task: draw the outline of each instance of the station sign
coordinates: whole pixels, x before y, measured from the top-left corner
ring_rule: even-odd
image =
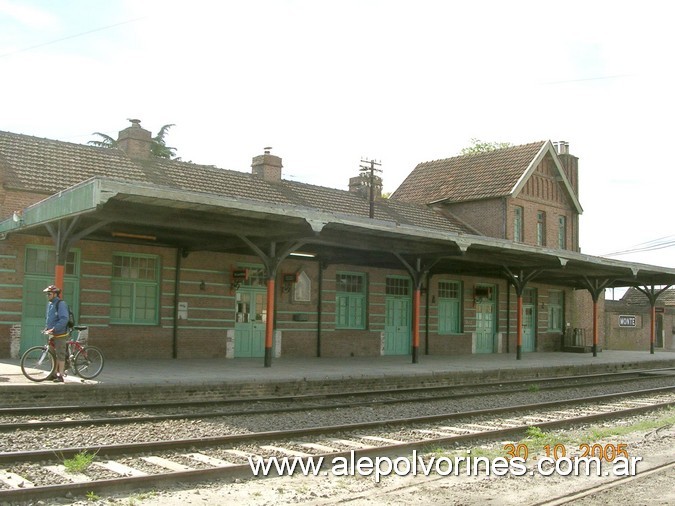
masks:
[[[619,327],[636,327],[636,316],[634,315],[619,315]]]

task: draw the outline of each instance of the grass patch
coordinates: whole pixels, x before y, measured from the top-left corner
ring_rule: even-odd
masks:
[[[90,466],[93,461],[95,457],[95,453],[89,453],[84,451],[77,454],[73,457],[69,459],[64,459],[63,464],[67,472],[72,473],[77,473],[81,472],[85,470]]]
[[[653,420],[643,420],[630,425],[610,427],[595,427],[581,437],[579,442],[584,443],[594,442],[598,440],[616,436],[621,436],[635,432],[651,431],[662,427],[675,425],[675,408],[668,408],[663,411],[663,416]]]
[[[637,432],[648,432],[661,428],[675,425],[675,408],[667,408],[656,413],[653,419],[636,421],[627,425],[621,425],[610,427],[593,426],[578,432],[567,431],[547,432],[536,426],[528,427],[525,438],[510,443],[496,442],[489,446],[481,446],[473,448],[467,448],[458,446],[450,447],[429,447],[424,449],[422,453],[426,458],[433,457],[446,457],[454,460],[455,457],[486,457],[493,460],[498,457],[509,457],[509,451],[519,450],[518,445],[527,445],[528,460],[543,452],[546,447],[552,448],[560,444],[575,448],[584,443],[594,443],[613,437],[622,436]],[[515,456],[524,456],[522,452],[517,451]]]
[[[86,497],[89,502],[98,501],[100,498],[95,492],[91,491],[89,492],[87,492]]]

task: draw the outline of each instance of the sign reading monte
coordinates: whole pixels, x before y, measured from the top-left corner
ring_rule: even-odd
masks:
[[[619,318],[619,326],[622,327],[635,327],[636,325],[636,316],[632,315],[620,315]]]

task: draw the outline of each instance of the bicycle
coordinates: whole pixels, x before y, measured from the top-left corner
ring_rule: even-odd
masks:
[[[86,344],[88,336],[88,326],[74,326],[73,330],[77,331],[77,337],[73,338],[71,330],[66,346],[66,363],[65,367],[66,373],[70,371],[84,379],[93,379],[101,373],[104,363],[104,357],[100,349]],[[47,344],[30,348],[21,356],[21,371],[30,381],[41,382],[54,377],[56,366],[56,357],[53,338],[50,334]]]

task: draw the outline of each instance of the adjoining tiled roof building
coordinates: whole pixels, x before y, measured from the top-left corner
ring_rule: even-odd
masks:
[[[539,246],[578,250],[578,216],[583,212],[578,199],[578,159],[569,154],[569,143],[559,142],[556,149],[549,140],[533,143],[485,152],[420,163],[415,168],[391,196],[393,200],[429,205],[449,218],[461,221],[481,235],[513,240]],[[559,230],[561,217],[564,221],[565,230]]]

